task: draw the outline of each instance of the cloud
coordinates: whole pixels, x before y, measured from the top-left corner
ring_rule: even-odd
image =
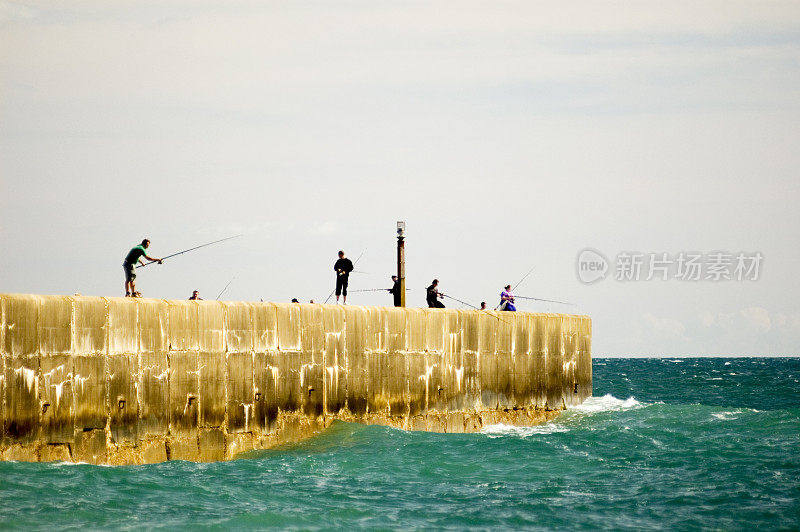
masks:
[[[330,235],[336,233],[339,229],[337,224],[331,221],[325,221],[315,225],[312,230],[312,233],[323,236]]]
[[[644,321],[649,328],[658,335],[684,339],[686,328],[684,324],[678,320],[670,318],[663,318],[657,317],[651,313],[647,312],[643,316]]]
[[[20,21],[32,19],[36,16],[36,11],[28,6],[16,2],[12,2],[5,0],[0,0],[0,24],[10,22]]]

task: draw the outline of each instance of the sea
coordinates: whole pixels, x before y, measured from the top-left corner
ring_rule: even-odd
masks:
[[[276,449],[254,452],[229,462],[199,464],[179,461],[141,466],[100,466],[60,463],[0,462],[0,529],[158,529],[415,530],[614,530],[618,529],[655,530],[800,530],[800,358],[686,358],[598,358],[593,361],[593,397],[547,424],[532,427],[490,426],[475,434],[436,434],[338,422],[318,437]]]

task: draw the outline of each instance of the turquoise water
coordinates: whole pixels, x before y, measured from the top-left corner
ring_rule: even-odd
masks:
[[[594,364],[594,397],[548,424],[530,428],[491,426],[481,434],[455,435],[405,432],[389,428],[337,423],[327,433],[301,444],[255,453],[248,459],[209,464],[177,462],[131,467],[108,467],[60,464],[0,463],[0,528],[219,528],[341,529],[346,528],[409,529],[590,529],[647,528],[670,529],[800,529],[800,359],[685,359],[595,359]]]

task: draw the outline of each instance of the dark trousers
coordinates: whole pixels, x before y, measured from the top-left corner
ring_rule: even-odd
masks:
[[[336,289],[335,294],[337,297],[341,295],[347,296],[348,276],[347,274],[343,275],[337,275],[336,284]]]
[[[432,300],[434,301],[429,301],[429,308],[445,308],[445,305],[441,302],[437,300]]]

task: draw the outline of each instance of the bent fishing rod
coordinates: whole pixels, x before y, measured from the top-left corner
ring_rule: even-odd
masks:
[[[553,300],[538,298],[522,296],[519,296],[515,295],[514,298],[539,301],[555,303],[573,306],[576,306],[576,304],[565,302]]]
[[[365,253],[366,249],[364,250],[363,250],[359,256],[353,264],[354,268],[355,268],[355,266]],[[323,304],[327,304],[327,303],[334,294],[335,292],[335,288],[329,295],[326,299]]]
[[[166,256],[160,259],[160,261],[154,261],[148,262],[138,267],[142,268],[155,263],[159,263],[166,259],[174,257],[183,254],[205,247],[225,241],[244,236],[241,234],[238,235],[232,236],[204,244],[191,248],[175,253]]]
[[[443,293],[440,293],[443,297],[451,299],[476,310],[481,310],[478,307],[454,297]]]
[[[527,273],[512,287],[511,291],[513,292],[530,274],[535,268],[535,266],[534,265]],[[503,302],[502,301],[493,309],[496,310],[501,306]]]

